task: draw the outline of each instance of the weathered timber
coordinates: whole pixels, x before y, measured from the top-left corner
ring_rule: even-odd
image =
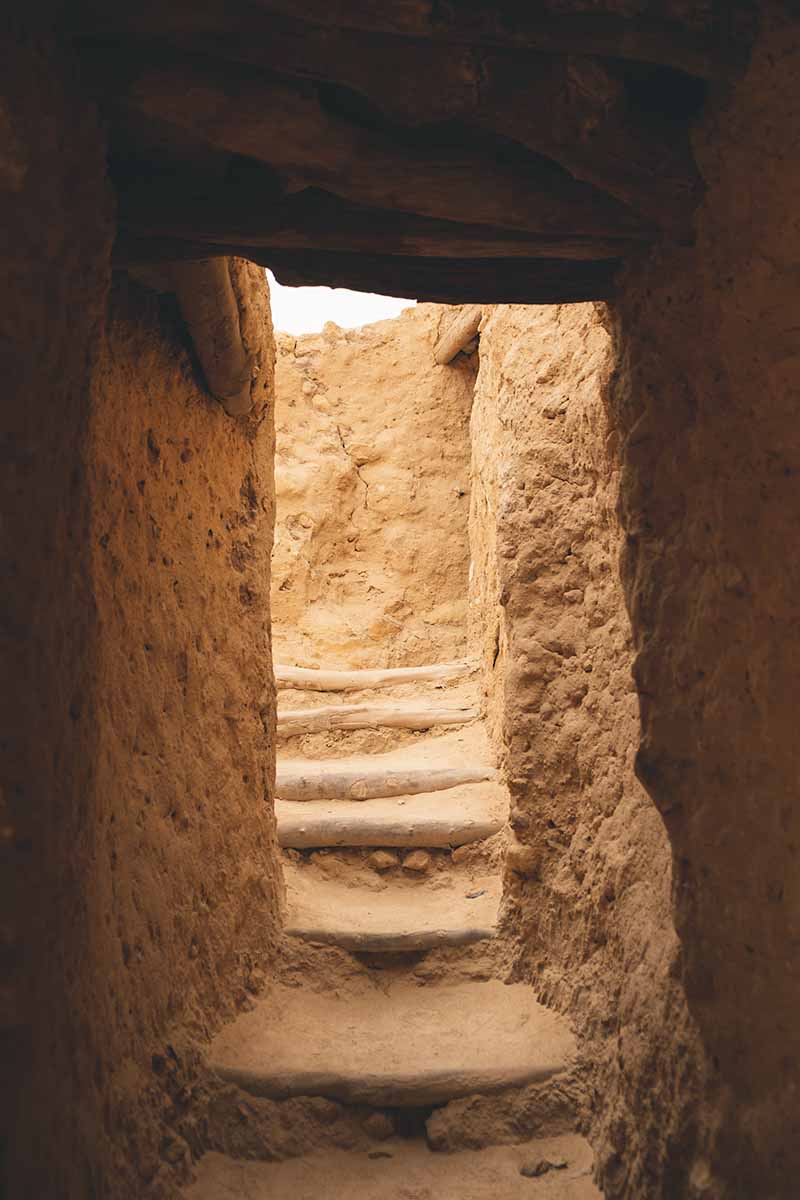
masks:
[[[607,259],[622,257],[643,245],[645,235],[615,237],[584,234],[533,234],[477,224],[463,223],[350,203],[318,189],[306,189],[292,197],[275,199],[271,172],[251,168],[223,180],[177,172],[119,186],[118,211],[121,226],[134,237],[173,239],[217,246],[267,246],[282,250],[316,250],[415,257]]]
[[[526,52],[466,48],[409,38],[402,43],[403,71],[398,73],[398,39],[359,31],[314,27],[297,22],[291,29],[278,27],[270,39],[203,37],[181,41],[181,47],[302,78],[335,83],[359,92],[377,112],[392,121],[415,125],[458,120],[515,141],[559,163],[575,176],[613,195],[667,226],[686,227],[698,196],[699,181],[685,125],[633,111],[621,69],[589,56],[556,57]],[[408,88],[408,76],[426,80],[425,88]]]
[[[410,795],[436,791],[496,778],[498,773],[489,767],[425,767],[400,769],[372,768],[328,768],[315,763],[303,767],[278,765],[275,791],[278,798],[286,800],[365,800],[382,797]]]
[[[345,846],[358,847],[454,847],[486,839],[502,829],[507,819],[508,804],[498,800],[504,789],[497,783],[484,783],[453,789],[432,796],[423,794],[407,797],[401,801],[395,798],[375,799],[364,805],[345,804],[335,801],[276,801],[275,808],[279,844],[284,847],[299,848]]]
[[[274,672],[277,687],[326,692],[331,691],[354,691],[387,687],[410,682],[435,682],[467,676],[473,668],[467,661],[414,667],[392,668],[373,668],[350,670],[332,670],[303,668],[275,663]]]
[[[301,7],[293,0],[259,0],[258,6],[234,0],[169,0],[142,0],[134,5],[110,5],[99,0],[83,0],[66,8],[61,28],[77,40],[102,37],[237,34],[254,38],[272,34],[277,17],[303,20],[309,25],[372,33],[466,45],[510,47],[553,54],[585,54],[668,66],[702,78],[724,78],[741,67],[747,46],[718,28],[691,29],[677,22],[643,16],[621,16],[615,13],[578,11],[545,14],[535,5],[509,7],[471,4],[433,5],[427,0],[399,0],[378,4],[357,0],[306,0]]]
[[[433,354],[435,362],[440,365],[445,365],[449,363],[473,340],[479,329],[482,316],[482,310],[480,306],[472,306],[452,321],[445,333],[435,344]]]
[[[252,408],[251,385],[253,362],[243,343],[238,305],[231,282],[227,258],[212,258],[194,262],[175,263],[170,270],[172,285],[189,331],[209,389],[230,415],[243,415]]]
[[[215,146],[256,159],[288,176],[296,190],[304,186],[318,187],[355,202],[448,220],[454,219],[535,233],[566,233],[624,237],[653,231],[653,225],[613,198],[536,155],[514,164],[466,146],[402,142],[386,133],[359,125],[324,108],[314,87],[230,64],[177,56],[160,67],[144,67],[131,79],[122,74],[115,104],[182,128]]]
[[[386,727],[390,728],[425,729],[440,725],[465,724],[479,717],[479,710],[468,706],[437,706],[425,704],[372,705],[368,704],[356,704],[319,707],[315,709],[287,710],[277,712],[277,733],[293,736],[337,729],[348,730]]]
[[[114,251],[114,264],[119,268],[167,261],[200,259],[213,254],[238,256],[272,269],[281,284],[344,287],[455,305],[466,303],[508,303],[545,304],[608,300],[614,295],[614,279],[621,260],[578,261],[562,259],[486,258],[428,258],[319,251],[289,251],[260,246],[219,246],[168,239],[139,239],[123,234],[118,237]]]
[[[387,256],[261,250],[243,256],[271,267],[280,282],[293,285],[308,284],[347,287],[451,304],[470,303],[522,303],[533,304],[572,303],[610,299],[614,293],[614,279],[621,262],[614,259],[581,262],[561,259],[455,259],[443,258],[415,259]]]

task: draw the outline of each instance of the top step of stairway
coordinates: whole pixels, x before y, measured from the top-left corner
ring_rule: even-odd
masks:
[[[542,1081],[568,1069],[575,1050],[574,1040],[564,1018],[538,1004],[527,984],[505,985],[497,981],[420,986],[386,981],[323,995],[275,985],[250,1012],[245,1013],[221,1032],[211,1047],[210,1064],[217,1074],[254,1095],[268,1097],[321,1096],[357,1104],[405,1107],[437,1105],[459,1097],[498,1091]]]
[[[320,691],[359,691],[417,682],[441,682],[467,676],[473,671],[474,665],[466,661],[414,667],[346,670],[311,669],[281,664],[274,664],[276,686],[280,689],[290,689]]]

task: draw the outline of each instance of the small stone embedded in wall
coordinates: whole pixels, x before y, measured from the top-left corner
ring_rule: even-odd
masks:
[[[431,864],[431,857],[425,850],[415,850],[408,854],[403,861],[403,870],[410,871],[416,873],[426,873],[430,870]]]
[[[381,1111],[376,1111],[371,1113],[364,1119],[363,1126],[364,1130],[373,1140],[384,1141],[393,1136],[394,1132],[394,1123],[389,1115]]]
[[[383,872],[399,866],[399,857],[394,853],[383,850],[377,850],[368,856],[367,865],[377,872]]]

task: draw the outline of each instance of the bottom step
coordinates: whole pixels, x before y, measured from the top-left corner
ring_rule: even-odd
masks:
[[[518,1145],[444,1155],[432,1153],[420,1142],[386,1142],[372,1152],[323,1151],[307,1157],[275,1163],[237,1161],[215,1153],[207,1154],[199,1165],[196,1181],[184,1191],[185,1200],[351,1200],[501,1200],[519,1200],[523,1197],[539,1200],[602,1200],[591,1178],[592,1151],[585,1139],[573,1134]],[[533,1171],[544,1161],[565,1164],[538,1175],[523,1175],[522,1170]]]

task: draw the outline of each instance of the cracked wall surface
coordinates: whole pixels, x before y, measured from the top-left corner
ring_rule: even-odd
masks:
[[[273,558],[273,610],[276,657],[303,665],[354,666],[411,665],[459,657],[466,649],[469,482],[469,420],[475,361],[463,357],[452,366],[439,367],[433,361],[433,345],[451,314],[444,306],[420,305],[391,320],[347,331],[329,323],[320,335],[278,336],[276,490],[277,501],[276,540]]]

